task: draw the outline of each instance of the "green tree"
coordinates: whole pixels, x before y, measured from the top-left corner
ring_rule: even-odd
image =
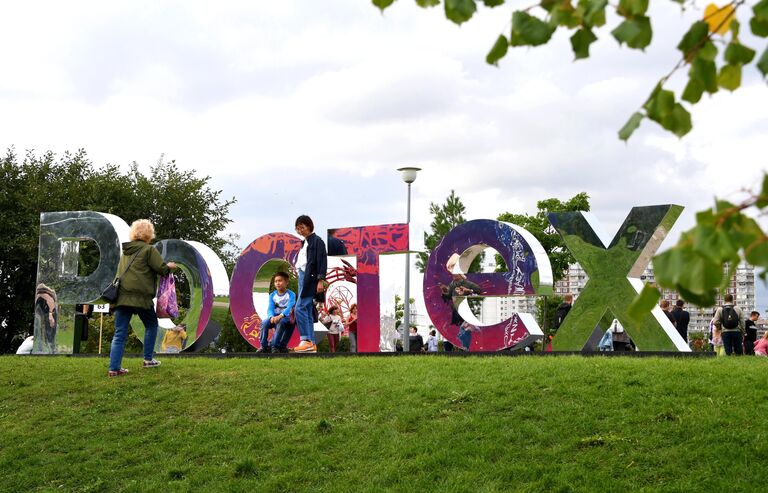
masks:
[[[395,312],[395,329],[399,331],[400,326],[402,325],[405,311],[405,306],[403,300],[403,298],[396,294],[394,298]],[[411,307],[415,302],[415,298],[409,298]]]
[[[548,221],[547,216],[548,212],[575,211],[590,211],[589,197],[586,192],[582,192],[565,201],[555,198],[551,198],[537,202],[537,211],[534,215],[524,214],[503,213],[498,216],[498,220],[518,225],[530,232],[539,241],[549,257],[555,282],[561,280],[567,271],[569,265],[576,262],[574,257],[565,246],[560,236]],[[506,271],[507,267],[502,258],[497,253],[496,257],[497,271]]]
[[[627,140],[638,127],[643,119],[650,119],[681,138],[692,129],[691,115],[681,101],[694,105],[700,101],[704,93],[713,94],[721,88],[732,91],[740,87],[743,68],[753,63],[764,77],[768,74],[768,49],[764,47],[761,56],[756,57],[756,51],[740,42],[740,24],[737,19],[737,11],[752,7],[748,14],[742,15],[742,20],[748,20],[751,33],[760,38],[768,38],[768,0],[751,1],[734,0],[721,7],[711,5],[702,13],[702,20],[693,23],[686,31],[677,47],[681,54],[679,62],[659,80],[645,101],[619,132],[619,139]],[[547,44],[558,29],[571,31],[570,42],[575,60],[589,58],[591,45],[599,40],[595,31],[606,29],[606,11],[609,7],[619,17],[619,23],[609,33],[620,44],[632,49],[644,50],[651,42],[653,35],[652,22],[648,14],[649,0],[620,0],[612,5],[606,0],[540,0],[525,8],[512,10],[511,29],[498,35],[486,57],[487,63],[497,65],[511,47],[532,47]],[[500,7],[505,0],[444,0],[445,17],[459,25],[471,19],[480,3],[489,8]],[[689,67],[687,83],[678,101],[674,92],[664,87],[670,78],[685,67]],[[439,5],[441,0],[415,0],[418,5],[425,8]],[[373,4],[383,10],[393,4],[395,0],[372,0]],[[682,0],[672,0],[688,9],[693,3]],[[720,58],[718,45],[726,45]],[[499,25],[511,25],[506,19]]]
[[[0,206],[4,212],[0,217],[0,228],[7,236],[0,246],[0,353],[11,351],[18,345],[20,336],[31,331],[37,262],[40,212],[91,210],[115,214],[128,222],[147,217],[155,223],[157,238],[175,238],[199,241],[209,246],[225,259],[235,248],[222,233],[229,221],[228,212],[235,199],[222,200],[221,192],[212,190],[209,185],[210,177],[199,178],[194,171],[181,171],[174,162],[158,162],[147,176],[142,175],[135,164],[125,173],[116,164],[96,167],[89,161],[84,150],[63,154],[59,159],[50,151],[37,156],[30,150],[21,163],[12,147],[0,161]],[[93,247],[85,247],[82,254],[84,266],[95,266],[98,254]]]
[[[443,206],[435,203],[430,203],[430,212],[433,216],[433,220],[430,225],[431,232],[424,232],[424,244],[427,251],[419,254],[416,265],[421,274],[425,272],[429,256],[434,249],[451,230],[455,227],[466,222],[465,216],[466,208],[460,198],[456,194],[452,189]],[[469,272],[479,272],[481,268],[481,263],[484,255],[479,255],[473,262],[470,267]]]

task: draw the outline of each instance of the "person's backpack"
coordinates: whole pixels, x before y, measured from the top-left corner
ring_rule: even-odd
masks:
[[[726,329],[733,329],[738,328],[739,324],[739,317],[734,307],[730,306],[725,306],[722,310],[722,327]]]

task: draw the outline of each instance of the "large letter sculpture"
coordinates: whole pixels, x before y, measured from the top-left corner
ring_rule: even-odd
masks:
[[[113,280],[120,257],[121,241],[127,241],[129,227],[121,218],[110,214],[86,211],[69,211],[41,213],[41,220],[34,325],[35,342],[33,352],[42,354],[59,353],[72,353],[74,344],[74,310],[76,304],[96,301],[105,287]],[[87,276],[78,276],[78,267],[80,256],[80,241],[90,240],[96,243],[100,253],[99,262],[95,270]]]
[[[159,241],[155,246],[166,262],[172,261],[176,263],[184,274],[189,286],[190,296],[189,307],[184,318],[180,323],[186,327],[187,338],[184,345],[184,352],[196,352],[208,346],[220,332],[221,326],[215,321],[210,319],[212,313],[214,297],[214,285],[209,262],[216,268],[223,268],[220,259],[211,251],[207,256],[207,261],[197,247],[202,245],[198,243],[174,239]],[[160,319],[161,332],[156,339],[156,352],[162,352],[161,346],[165,330],[176,325],[169,319]],[[130,322],[139,340],[143,340],[144,327],[138,316],[134,316]]]
[[[589,279],[558,331],[552,345],[553,350],[582,350],[593,332],[603,332],[608,328],[601,322],[608,311],[610,319],[617,318],[640,351],[691,351],[658,306],[638,324],[626,315],[629,306],[642,288],[640,277],[663,240],[683,210],[682,206],[672,205],[633,207],[607,249],[597,233],[599,224],[591,214],[579,212],[549,213],[549,220],[562,237],[567,247],[588,275]]]
[[[535,320],[530,314],[516,313],[509,319],[496,324],[480,327],[468,319],[472,317],[470,310],[455,307],[453,296],[457,293],[448,291],[452,281],[461,279],[474,258],[488,247],[494,248],[502,257],[508,266],[508,272],[493,274],[466,274],[467,280],[479,285],[482,289],[481,296],[522,296],[552,293],[552,273],[548,257],[540,244],[529,232],[515,225],[491,220],[473,220],[460,225],[449,232],[430,255],[423,283],[424,301],[432,322],[444,337],[454,344],[472,351],[493,351],[513,347],[522,347],[542,338],[543,334]],[[454,254],[460,254],[459,271],[449,272],[445,265]]]
[[[380,347],[380,296],[379,273],[379,254],[405,252],[409,247],[409,230],[407,224],[390,224],[385,225],[343,228],[329,230],[328,236],[333,237],[341,241],[349,254],[356,256],[357,262],[358,343],[358,352],[378,352]]]
[[[253,299],[253,285],[257,275],[262,267],[270,261],[281,260],[293,266],[301,246],[301,240],[289,233],[273,233],[259,237],[243,250],[239,257],[231,278],[230,287],[230,309],[236,327],[246,341],[254,347],[260,347],[259,334],[261,319],[254,306]],[[298,343],[298,332],[295,330],[289,343],[292,347]]]

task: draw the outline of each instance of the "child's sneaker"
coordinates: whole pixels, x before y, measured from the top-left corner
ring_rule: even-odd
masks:
[[[122,376],[130,372],[129,371],[128,369],[120,368],[122,369],[116,370],[112,370],[108,371],[108,376],[111,377],[115,377]]]
[[[161,365],[161,362],[157,360],[153,359],[149,361],[145,360],[143,363],[143,368],[150,368],[157,367]]]
[[[294,348],[294,352],[303,353],[316,353],[317,351],[316,345],[309,341],[304,339],[299,345]]]

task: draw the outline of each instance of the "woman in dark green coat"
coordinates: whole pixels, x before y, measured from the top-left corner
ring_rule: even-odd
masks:
[[[177,266],[174,262],[165,263],[160,254],[150,243],[154,236],[154,227],[150,221],[142,219],[133,222],[130,229],[129,242],[123,243],[123,254],[119,263],[118,272],[121,276],[117,300],[114,304],[115,332],[111,345],[110,357],[109,376],[119,376],[129,373],[127,369],[122,368],[121,364],[131,318],[135,314],[139,316],[145,327],[143,368],[155,367],[161,365],[153,356],[158,328],[158,322],[153,302],[156,292],[157,275],[166,275]]]

